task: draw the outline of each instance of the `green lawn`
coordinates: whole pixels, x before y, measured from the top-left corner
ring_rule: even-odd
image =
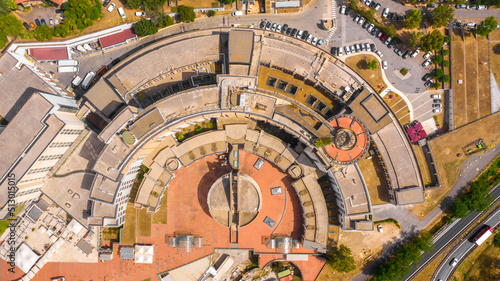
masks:
[[[16,218],[19,213],[24,207],[24,205],[21,205],[17,207],[16,208],[14,216],[8,218],[4,220],[0,220],[0,236],[6,231],[12,221]]]

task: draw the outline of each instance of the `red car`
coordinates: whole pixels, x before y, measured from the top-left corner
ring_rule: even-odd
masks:
[[[384,35],[381,37],[381,41],[385,41],[387,37],[388,36]]]

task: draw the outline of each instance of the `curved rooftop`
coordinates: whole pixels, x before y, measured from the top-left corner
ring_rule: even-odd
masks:
[[[332,144],[325,147],[325,149],[329,156],[332,157],[334,162],[342,165],[355,163],[363,158],[368,151],[370,144],[370,137],[367,129],[363,122],[354,116],[346,115],[339,115],[331,120],[329,123],[334,129]]]

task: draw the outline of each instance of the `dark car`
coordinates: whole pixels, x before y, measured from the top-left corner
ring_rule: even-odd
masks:
[[[376,51],[376,47],[375,44],[370,44],[371,51],[374,52]]]
[[[292,33],[292,28],[287,28],[286,33],[286,35],[290,35],[291,31]]]
[[[410,55],[410,53],[407,49],[407,51],[405,51],[402,57],[404,58],[402,59],[407,59]]]
[[[268,22],[267,23],[265,27],[266,30],[270,30],[271,27],[273,23],[270,21]]]
[[[376,36],[380,31],[381,30],[377,27],[376,27],[369,33],[373,36]]]
[[[397,44],[396,40],[392,40],[388,45],[389,48],[392,48],[397,46]]]
[[[288,28],[288,24],[284,24],[282,28],[282,33],[285,34],[286,34]]]
[[[429,73],[425,74],[422,78],[422,81],[426,81],[432,77],[433,76]]]
[[[307,30],[306,29],[303,33],[301,38],[302,40],[306,40],[309,34]]]
[[[432,79],[430,80],[429,80],[426,82],[424,84],[425,87],[431,87],[433,83],[434,83]]]
[[[32,29],[31,28],[29,24],[25,22],[23,22],[23,26],[28,30]]]
[[[295,35],[296,35],[298,30],[296,29],[298,28],[294,28],[291,33],[290,35],[293,37],[295,37]]]
[[[433,102],[436,103],[442,103],[442,99],[434,99]]]
[[[436,5],[434,4],[429,4],[428,3],[427,8],[435,8]]]
[[[373,1],[372,1],[369,6],[370,9],[373,9],[377,4],[377,2]]]
[[[56,8],[55,13],[63,13],[65,12],[61,9],[57,9]]]
[[[335,56],[336,54],[337,56],[337,47],[332,47],[331,50],[331,54]]]
[[[365,29],[369,26],[370,22],[370,21],[367,20],[363,23],[362,28]]]
[[[261,21],[259,26],[260,28],[264,28],[266,24],[266,22],[265,21]],[[105,3],[108,2],[109,4],[110,0],[105,0],[104,4],[103,5],[107,4]]]
[[[35,24],[38,26],[42,25],[41,24],[39,20],[37,19],[35,19]]]
[[[107,5],[112,1],[110,0],[106,0],[103,2],[103,6],[106,7],[107,7]],[[261,21],[261,25],[262,23],[263,22],[265,25],[265,22],[266,21]]]
[[[43,25],[47,25],[45,20],[43,19],[41,19],[41,24]]]

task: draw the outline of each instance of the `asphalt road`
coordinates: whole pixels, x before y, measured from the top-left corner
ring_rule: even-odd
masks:
[[[478,212],[474,211],[465,218],[460,220],[445,232],[434,242],[434,246],[433,250],[429,253],[424,254],[421,261],[417,263],[417,267],[413,267],[412,269],[405,279],[406,280],[415,273],[418,268],[434,256],[440,252],[442,248],[448,244],[451,240],[474,220],[479,214]],[[495,189],[490,193],[493,198],[497,198],[500,197],[500,189],[497,184]],[[486,223],[494,223],[495,225],[499,222],[500,218],[500,214],[498,213],[490,220]],[[441,278],[445,281],[447,279]]]
[[[446,260],[442,263],[442,267],[438,268],[439,272],[434,276],[436,276],[435,280],[447,280],[451,277],[450,275],[455,267],[450,266],[451,260],[455,258],[460,261],[456,266],[459,266],[460,263],[465,258],[469,251],[476,247],[476,244],[471,242],[472,238],[476,234],[478,229],[485,225],[490,226],[494,228],[500,221],[500,208],[495,214],[473,231],[463,240],[459,247],[454,250],[451,254],[447,256]]]

